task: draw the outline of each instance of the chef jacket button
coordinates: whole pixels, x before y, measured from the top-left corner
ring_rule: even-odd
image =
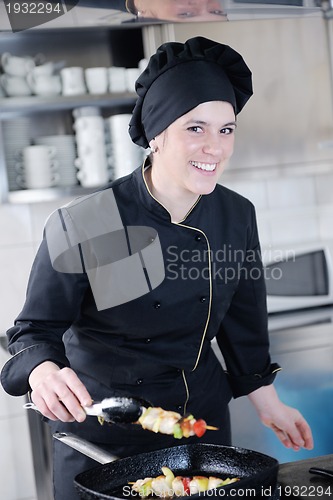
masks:
[[[155,302],[154,304],[154,308],[157,309],[159,309],[161,306],[160,302]]]
[[[201,304],[202,303],[206,302],[206,297],[202,296],[200,299]]]
[[[195,240],[198,242],[200,242],[202,238],[200,235],[196,235]]]
[[[177,408],[178,411],[181,412],[183,408],[183,406],[182,405],[178,405]]]
[[[146,338],[145,341],[146,345],[147,344],[151,342],[151,338]]]
[[[181,375],[182,371],[181,369],[177,369],[176,371],[179,375],[180,373]]]
[[[139,385],[141,385],[143,383],[143,379],[140,378],[136,380],[136,384]]]

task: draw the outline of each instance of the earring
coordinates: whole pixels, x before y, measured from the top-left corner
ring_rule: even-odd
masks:
[[[158,147],[152,144],[150,146],[151,153],[153,153],[153,154],[157,152],[158,151]]]

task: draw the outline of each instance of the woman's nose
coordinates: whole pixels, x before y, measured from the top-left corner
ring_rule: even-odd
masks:
[[[213,154],[218,154],[222,152],[223,148],[222,139],[220,135],[218,136],[211,135],[207,137],[203,147],[203,151],[206,153]]]

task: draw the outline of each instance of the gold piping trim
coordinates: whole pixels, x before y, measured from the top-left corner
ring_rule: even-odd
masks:
[[[192,371],[196,369],[199,362],[202,350],[203,344],[207,331],[211,313],[212,297],[212,287],[211,264],[211,257],[210,246],[208,238],[202,230],[181,223],[188,217],[188,216],[200,200],[202,196],[201,194],[196,201],[187,213],[183,219],[179,222],[171,222],[176,225],[200,232],[205,238],[207,243],[208,248],[209,276],[209,305],[208,314],[197,358],[194,367]],[[142,165],[142,176],[147,190],[151,197],[158,203],[168,212],[170,216],[170,220],[172,219],[171,215],[167,208],[158,200],[154,197],[150,190],[144,174],[145,166],[147,159],[145,159]],[[184,370],[182,370],[182,375],[186,391],[186,399],[184,405],[184,414],[186,414],[186,410],[190,395],[188,386]]]
[[[198,203],[202,196],[203,195],[199,195],[199,196],[188,212],[187,212],[185,216],[182,220],[177,223],[174,224],[180,224],[185,220]]]
[[[147,160],[147,158],[143,161],[142,168],[142,176],[147,190],[151,197],[160,205],[166,210],[170,217],[171,223],[176,224],[181,224],[188,216],[197,204],[201,198],[203,196],[201,195],[200,194],[198,198],[186,214],[184,218],[180,221],[178,222],[174,222],[172,221],[172,217],[168,209],[157,199],[154,196],[151,192],[145,177],[144,172],[145,168],[145,164]]]
[[[193,369],[191,370],[193,371],[197,368],[200,358],[202,350],[210,319],[211,314],[212,298],[212,285],[211,262],[211,251],[209,242],[208,238],[205,233],[201,230],[197,228],[185,225],[186,224],[176,223],[178,226],[185,227],[192,230],[200,232],[205,238],[207,243],[208,251],[209,276],[209,303],[208,314],[206,322],[202,336],[202,338],[197,358]]]
[[[125,3],[125,7],[127,11],[127,12],[132,14],[132,12],[129,6],[129,0],[126,0]]]
[[[182,369],[182,374],[185,387],[186,391],[186,399],[184,405],[184,410],[183,414],[185,415],[187,410],[187,404],[189,400],[190,393],[189,392],[189,391],[184,369],[183,371]]]

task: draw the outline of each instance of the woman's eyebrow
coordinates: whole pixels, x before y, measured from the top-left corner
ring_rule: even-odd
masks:
[[[198,120],[193,119],[189,120],[184,124],[186,126],[191,124],[202,125],[208,125],[209,123],[202,120]],[[236,121],[233,121],[223,124],[221,128],[229,126],[237,126],[237,122]]]
[[[203,124],[207,123],[206,122],[202,120],[192,119],[190,119],[186,121],[185,124],[186,125],[190,123]]]

